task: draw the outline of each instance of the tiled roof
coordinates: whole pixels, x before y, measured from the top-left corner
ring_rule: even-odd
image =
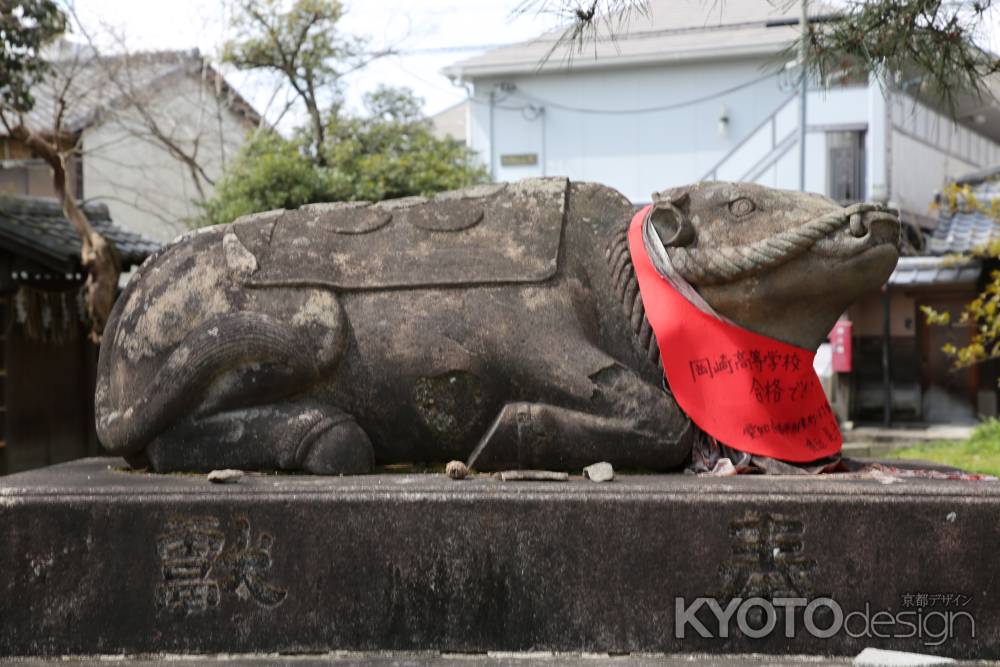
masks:
[[[81,245],[78,235],[63,214],[60,204],[54,199],[22,197],[0,195],[0,247],[16,254],[24,256],[56,271],[67,273],[78,271]],[[107,206],[102,204],[86,204],[84,208],[84,213],[97,232],[114,243],[121,258],[123,270],[131,266],[140,264],[147,256],[159,248],[159,244],[141,235],[121,229],[112,223]]]
[[[520,44],[500,47],[456,63],[443,70],[446,75],[463,78],[564,69],[571,57],[573,69],[682,60],[721,58],[752,54],[773,55],[782,51],[798,37],[800,29],[789,21],[798,18],[799,4],[759,0],[727,0],[723,3],[700,0],[650,0],[648,16],[634,12],[620,20],[613,16],[597,25],[597,38],[589,42],[582,53],[574,53],[574,47],[564,46],[551,50],[566,29],[557,29]],[[825,2],[811,2],[808,9],[811,16],[832,14],[837,10]],[[543,66],[538,66],[551,51],[551,56]]]
[[[927,252],[934,255],[966,253],[988,242],[993,238],[1000,237],[1000,224],[988,214],[975,210],[961,208],[953,212],[943,212],[931,238],[927,242]],[[1000,180],[982,180],[978,182],[967,177],[957,182],[971,186],[972,192],[978,202],[987,206],[995,199],[1000,199]]]
[[[963,212],[959,211],[949,216],[943,216],[927,244],[927,249],[930,254],[937,255],[960,253],[966,253],[978,246],[985,244],[999,232],[997,222],[985,214],[978,212]]]
[[[219,73],[210,66],[197,50],[181,51],[140,52],[124,55],[98,56],[89,48],[60,39],[50,49],[48,56],[56,73],[31,90],[36,104],[26,116],[26,126],[38,129],[53,128],[60,97],[67,102],[66,113],[62,121],[65,132],[77,132],[94,123],[109,109],[129,104],[129,97],[142,99],[163,86],[173,76],[195,76],[201,78],[217,91],[232,110],[249,124],[258,125],[260,117],[250,104],[228,85]]]
[[[903,287],[922,285],[972,285],[976,283],[980,274],[982,266],[978,260],[964,260],[956,261],[940,257],[901,257],[898,262],[896,268],[889,279],[889,285]]]
[[[997,185],[996,180],[1000,175],[1000,166],[994,166],[968,173],[957,179],[955,182],[960,185],[965,185],[980,186],[997,190]]]

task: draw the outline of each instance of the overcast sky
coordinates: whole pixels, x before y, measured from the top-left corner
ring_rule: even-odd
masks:
[[[532,38],[554,25],[555,18],[530,16],[511,21],[511,13],[519,0],[344,0],[347,13],[341,24],[345,32],[368,37],[374,47],[391,46],[403,52],[422,49],[505,43]],[[226,37],[230,10],[223,0],[74,0],[78,16],[92,35],[99,35],[104,50],[113,50],[109,30],[125,38],[129,50],[187,49],[196,47],[215,60]],[[355,106],[359,105],[362,93],[381,83],[409,87],[425,100],[425,112],[432,114],[460,101],[466,96],[464,89],[453,86],[440,72],[442,67],[480,52],[472,50],[445,54],[410,54],[389,57],[348,78],[348,101]],[[226,78],[261,111],[265,111],[274,90],[275,79],[227,70]],[[271,102],[272,109],[280,108],[280,101]],[[281,126],[289,127],[288,119]]]
[[[344,31],[369,38],[374,48],[391,46],[404,55],[388,57],[347,78],[347,102],[357,109],[363,93],[380,84],[411,87],[424,101],[424,111],[430,115],[464,99],[466,90],[454,86],[439,72],[444,66],[479,53],[485,49],[429,54],[412,52],[430,48],[439,49],[514,42],[532,38],[558,24],[558,17],[529,15],[512,20],[511,13],[521,0],[344,0],[347,13],[341,24]],[[79,17],[104,50],[114,50],[112,32],[123,36],[130,51],[197,48],[216,61],[227,34],[230,6],[226,0],[71,0]],[[228,80],[273,122],[276,110],[283,107],[282,97],[274,98],[278,77],[222,69]],[[979,42],[996,52],[1000,49],[999,11],[994,11],[984,26]],[[286,131],[306,120],[301,112],[287,116],[279,126]]]

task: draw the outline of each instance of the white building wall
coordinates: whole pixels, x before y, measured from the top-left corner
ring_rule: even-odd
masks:
[[[798,104],[793,91],[781,89],[775,76],[718,97],[669,110],[624,114],[611,111],[664,106],[702,98],[761,78],[768,70],[764,60],[749,61],[721,61],[524,76],[476,81],[468,131],[469,144],[491,168],[494,180],[510,180],[539,175],[565,175],[573,179],[596,181],[615,187],[635,202],[648,201],[651,192],[711,177],[723,180],[753,180],[771,187],[799,189]],[[874,79],[867,85],[810,91],[807,103],[806,190],[829,195],[827,133],[848,130],[865,132],[865,193],[869,200],[888,201],[904,210],[925,213],[935,193],[947,180],[980,168],[1000,164],[1000,146],[898,92],[885,99],[882,86]],[[537,163],[503,166],[503,156],[537,156]],[[727,132],[720,134],[719,120],[724,113],[728,120]],[[598,109],[605,113],[586,112],[581,109]]]
[[[709,177],[721,180],[750,180],[767,186],[788,189],[799,189],[799,99],[790,97],[762,124],[749,135],[715,167]],[[865,106],[868,90],[864,87],[810,91],[807,100],[806,168],[806,191],[827,193],[827,147],[826,136],[828,132],[847,130],[863,131],[867,128]]]
[[[467,124],[467,109],[468,103],[463,101],[445,109],[430,117],[433,135],[440,139],[452,139],[465,142],[467,134],[466,130]]]
[[[653,191],[698,180],[745,136],[774,111],[791,92],[780,89],[777,77],[771,77],[717,98],[669,110],[637,114],[617,114],[610,111],[664,106],[694,100],[762,78],[767,73],[763,59],[636,68],[538,75],[476,80],[469,129],[470,144],[488,164],[491,158],[494,180],[511,180],[538,175],[565,175],[574,179],[597,181],[613,186],[634,201],[647,201]],[[500,155],[537,154],[538,165],[502,167]],[[490,91],[495,93],[492,128],[496,150],[490,151]],[[724,137],[719,131],[719,121],[724,109],[729,121]],[[609,113],[586,113],[580,109],[599,109]],[[513,90],[504,90],[502,83],[513,84]]]
[[[760,59],[743,61],[721,61],[524,76],[476,80],[468,130],[469,144],[491,168],[494,180],[511,180],[538,175],[565,175],[575,180],[599,181],[616,188],[635,202],[648,201],[652,191],[693,182],[709,176],[722,180],[750,179],[775,187],[798,189],[798,103],[792,90],[779,86],[779,76],[766,76],[775,63]],[[825,193],[827,189],[826,131],[848,129],[866,130],[869,116],[869,86],[810,91],[808,103],[807,190]],[[636,113],[612,112],[666,106],[704,98],[752,82],[744,88],[673,109]],[[502,156],[537,156],[537,164],[504,165]],[[720,119],[724,114],[728,121],[725,132],[720,132]]]
[[[815,131],[807,132],[806,143],[806,168],[805,191],[827,194],[827,151],[825,131]],[[796,176],[794,181],[785,180],[779,187],[798,190],[798,157],[796,153],[797,147],[793,152],[795,159],[795,168],[788,171]]]
[[[890,169],[891,199],[902,210],[925,214],[933,200],[933,195],[950,181],[967,173],[988,167],[1000,165],[1000,145],[968,128],[956,124],[947,117],[904,95],[894,95],[890,106],[891,118],[891,165]]]
[[[162,242],[169,241],[187,229],[185,222],[200,212],[195,202],[200,197],[187,166],[173,156],[144,128],[138,111],[125,109],[84,132],[83,185],[85,199],[105,201],[116,224]],[[192,76],[177,76],[158,88],[144,106],[154,114],[158,124],[171,139],[188,150],[198,141],[197,159],[213,182],[221,175],[225,162],[233,158],[248,133],[243,120],[229,109],[208,84]],[[212,194],[209,186],[205,195]]]

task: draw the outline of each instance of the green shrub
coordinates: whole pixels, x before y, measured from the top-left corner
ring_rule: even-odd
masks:
[[[963,470],[1000,476],[1000,420],[993,417],[984,421],[976,427],[969,439],[961,442],[943,441],[929,443],[892,451],[886,456],[890,458],[923,460],[955,467]]]

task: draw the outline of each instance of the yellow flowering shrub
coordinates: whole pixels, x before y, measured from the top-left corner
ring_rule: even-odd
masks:
[[[957,369],[1000,357],[1000,270],[993,270],[987,283],[975,298],[963,307],[958,323],[974,327],[970,343],[962,347],[946,343],[941,350],[951,358]],[[985,202],[978,199],[969,185],[950,184],[942,194],[940,206],[945,206],[951,211],[979,212],[989,216],[1000,224],[1000,198],[994,197]],[[985,244],[975,247],[966,257],[985,259],[1000,258],[1000,238],[994,238]],[[951,320],[950,314],[938,312],[928,306],[920,306],[928,324],[935,325],[949,325]]]

